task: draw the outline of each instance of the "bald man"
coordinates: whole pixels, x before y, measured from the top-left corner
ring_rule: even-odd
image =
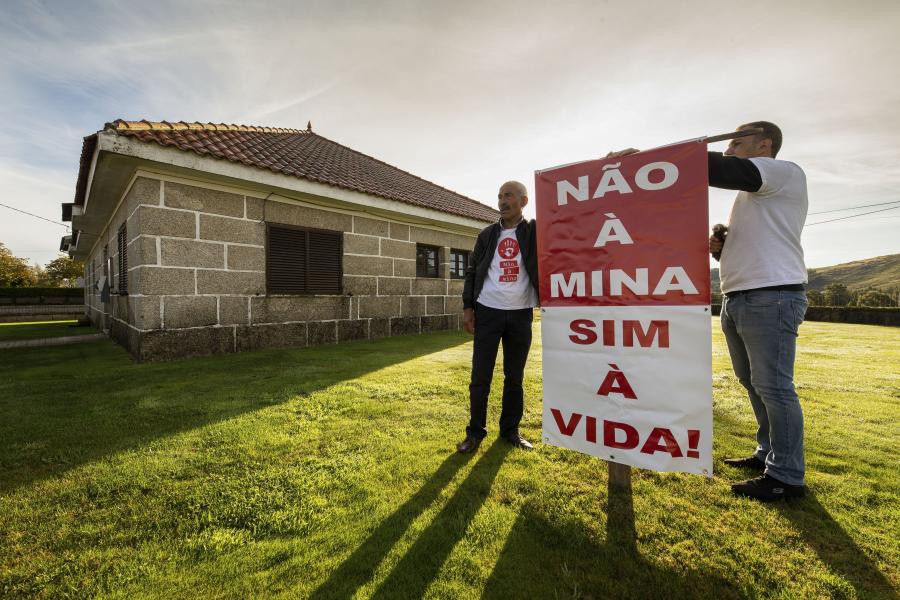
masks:
[[[526,450],[534,447],[518,433],[524,405],[523,383],[524,369],[532,338],[531,330],[534,307],[538,305],[538,283],[535,221],[525,221],[522,212],[528,201],[527,189],[521,182],[509,181],[501,186],[498,195],[499,221],[485,228],[479,235],[467,266],[463,296],[465,331],[474,334],[474,343],[470,391],[470,417],[465,439],[456,446],[459,453],[475,453],[486,434],[487,405],[499,344],[503,344],[504,380],[499,435],[512,445]]]

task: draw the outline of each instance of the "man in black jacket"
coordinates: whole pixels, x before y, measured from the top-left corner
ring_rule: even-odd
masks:
[[[525,449],[534,447],[518,433],[523,411],[523,381],[525,364],[531,346],[533,309],[538,303],[538,278],[535,222],[523,219],[522,211],[529,201],[524,184],[511,180],[502,185],[498,194],[498,206],[501,216],[500,221],[485,228],[479,235],[467,266],[463,296],[465,330],[474,334],[474,344],[470,393],[470,418],[465,438],[456,448],[461,453],[474,453],[486,435],[487,404],[499,343],[503,344],[504,362],[504,383],[500,421],[500,436],[515,446]]]

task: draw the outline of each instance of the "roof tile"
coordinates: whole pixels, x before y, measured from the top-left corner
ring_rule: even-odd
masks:
[[[318,135],[309,130],[206,123],[131,121],[117,120],[106,125],[106,130],[127,137],[246,165],[338,187],[487,222],[496,220],[500,214],[493,208]],[[82,177],[80,177],[75,203],[83,203]],[[89,136],[85,141],[82,159],[83,172],[90,138],[96,136]]]

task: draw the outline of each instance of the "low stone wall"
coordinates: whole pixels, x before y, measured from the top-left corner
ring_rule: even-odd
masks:
[[[73,304],[41,304],[37,305],[26,305],[0,306],[0,322],[29,322],[63,320],[77,320],[85,314],[85,306]]]
[[[356,340],[370,340],[399,335],[406,335],[460,328],[460,318],[456,315],[429,315],[431,316],[335,320],[189,328],[177,330],[161,330],[140,332],[113,324],[113,336],[127,347],[132,348],[135,355],[139,360],[163,360],[192,356],[205,356],[273,348],[302,347],[332,344]]]

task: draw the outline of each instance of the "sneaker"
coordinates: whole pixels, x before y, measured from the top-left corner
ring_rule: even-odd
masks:
[[[802,485],[792,485],[784,483],[768,475],[763,476],[734,484],[731,486],[734,494],[755,499],[764,502],[770,502],[782,499],[801,498],[805,496],[805,487]]]
[[[748,468],[754,470],[761,471],[765,471],[765,462],[754,455],[746,458],[730,458],[723,461],[726,465],[737,468]]]
[[[529,441],[517,434],[512,436],[504,437],[506,441],[514,446],[524,450],[533,450],[533,445]]]
[[[479,446],[480,446],[481,440],[477,438],[471,436],[467,436],[464,440],[457,445],[457,451],[462,454],[470,454],[476,452]]]

